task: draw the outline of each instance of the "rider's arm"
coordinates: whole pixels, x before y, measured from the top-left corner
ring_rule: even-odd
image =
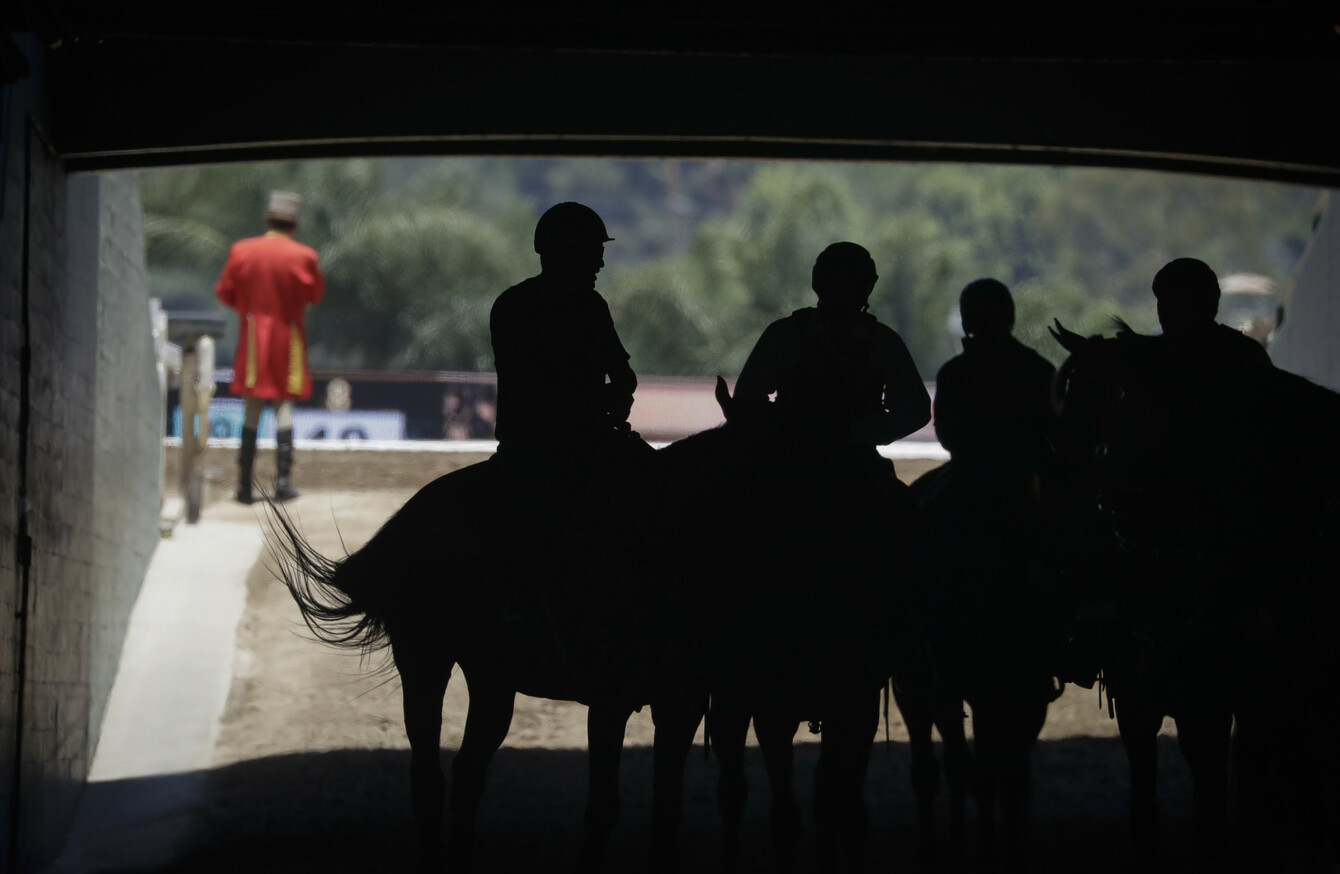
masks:
[[[901,338],[891,328],[881,332],[876,349],[877,361],[884,380],[883,412],[859,418],[853,425],[857,437],[864,443],[884,445],[912,434],[930,421],[931,413],[930,399],[916,366]]]
[[[783,366],[787,360],[793,360],[797,354],[795,332],[789,320],[783,319],[773,323],[766,328],[750,353],[735,385],[734,398],[738,409],[741,405],[757,407],[768,402],[770,395],[777,391]]]
[[[954,359],[940,369],[936,379],[936,392],[933,404],[934,424],[937,437],[942,446],[952,454],[961,442],[959,439],[962,429],[958,414],[960,403],[960,381],[957,375],[961,369]]]
[[[602,342],[606,379],[606,409],[616,426],[626,422],[631,412],[638,380],[630,363],[630,357],[618,336],[608,309],[602,298],[600,302],[602,330],[605,336]]]
[[[608,411],[616,425],[627,421],[631,412],[637,381],[636,376],[627,359],[612,361],[607,376],[609,380],[606,387],[607,391]]]

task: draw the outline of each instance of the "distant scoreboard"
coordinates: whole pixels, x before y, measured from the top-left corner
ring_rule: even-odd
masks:
[[[304,439],[335,439],[471,441],[492,440],[496,413],[496,377],[493,373],[314,371],[312,398],[295,406],[295,436]],[[641,377],[630,416],[630,425],[650,442],[670,442],[721,424],[724,419],[714,395],[715,378]],[[243,418],[241,398],[226,396],[233,371],[224,368],[214,371],[219,393],[211,407],[211,437],[239,437]],[[322,406],[331,383],[342,380],[352,407],[346,412],[331,411]],[[181,429],[175,389],[170,389],[168,400],[168,436],[180,436]],[[258,432],[263,438],[274,434],[273,416],[267,409]],[[934,442],[936,436],[931,423],[907,439]],[[551,424],[560,433],[565,424],[560,417]],[[934,384],[927,384],[928,391],[934,395]]]
[[[315,408],[297,407],[294,411],[294,437],[306,440],[334,439],[403,440],[406,435],[404,412],[390,410],[354,410],[338,412]],[[215,398],[210,405],[210,436],[218,438],[237,438],[241,436],[245,417],[243,400],[234,398]],[[262,415],[258,431],[259,438],[274,438],[276,429],[273,411],[268,406]],[[182,437],[180,406],[173,406],[168,436]]]

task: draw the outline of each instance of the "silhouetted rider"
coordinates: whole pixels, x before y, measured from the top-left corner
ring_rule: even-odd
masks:
[[[1154,421],[1130,423],[1123,442],[1142,452],[1141,468],[1160,497],[1158,505],[1132,514],[1132,527],[1143,525],[1147,537],[1176,537],[1208,555],[1229,554],[1224,532],[1238,530],[1246,521],[1229,517],[1230,508],[1249,517],[1257,512],[1248,501],[1223,499],[1225,490],[1240,498],[1246,485],[1234,482],[1243,460],[1275,427],[1249,399],[1266,389],[1274,366],[1260,343],[1236,329],[1215,322],[1221,292],[1216,275],[1205,262],[1191,258],[1177,258],[1159,270],[1152,283],[1163,333],[1151,341],[1160,373],[1151,393]],[[1247,566],[1240,562],[1227,562],[1220,575]]]
[[[1046,360],[1011,335],[1016,310],[1009,289],[997,279],[985,278],[970,282],[960,294],[960,317],[965,334],[962,353],[945,364],[937,374],[934,415],[937,437],[952,457],[949,463],[928,477],[917,490],[932,525],[942,531],[942,547],[952,541],[945,558],[961,567],[960,574],[1001,582],[1018,579],[1039,549],[1041,476],[1051,454],[1050,437],[1055,420],[1051,391],[1056,369]]]
[[[1191,258],[1178,258],[1165,265],[1155,276],[1152,287],[1156,299],[1160,324],[1168,346],[1178,354],[1191,358],[1208,370],[1220,370],[1243,365],[1272,365],[1263,345],[1240,331],[1216,322],[1220,293],[1217,276],[1205,262]]]
[[[561,464],[550,476],[590,464],[600,465],[617,456],[651,451],[626,424],[637,382],[605,301],[593,286],[603,263],[604,244],[612,240],[598,214],[580,203],[568,202],[553,206],[542,215],[535,229],[534,249],[540,255],[541,273],[502,292],[491,310],[490,325],[497,377],[497,413],[495,434],[499,442],[499,459],[511,466]]]
[[[615,696],[635,707],[645,702],[653,606],[630,578],[637,541],[632,526],[643,517],[629,505],[637,498],[638,478],[626,476],[655,455],[627,423],[637,382],[605,301],[594,287],[610,235],[598,214],[585,205],[567,201],[549,208],[537,222],[533,245],[541,260],[541,273],[505,290],[495,302],[489,317],[497,380],[495,469],[500,470],[505,521],[498,564],[501,617],[521,647],[536,647],[529,655],[549,662],[556,680],[573,697],[588,703],[596,696]]]
[[[936,640],[946,672],[961,672],[955,681],[971,689],[1011,687],[1037,696],[1027,708],[1054,697],[1051,682],[1053,671],[1088,685],[1090,670],[1083,655],[1071,652],[1060,632],[1054,599],[1029,584],[1028,567],[1041,553],[1043,475],[1052,455],[1051,438],[1056,421],[1052,395],[1055,367],[1012,335],[1016,312],[1009,288],[994,278],[982,278],[969,283],[960,294],[959,309],[964,334],[962,353],[944,364],[938,372],[933,406],[936,434],[951,456],[950,462],[913,486],[933,536],[943,590],[932,595],[933,625],[958,643],[950,645]]]
[[[1037,472],[1049,449],[1048,438],[1055,416],[1052,400],[1052,385],[1056,370],[1046,359],[1011,336],[1016,314],[1010,290],[998,280],[986,278],[971,282],[961,292],[959,307],[964,334],[963,353],[947,362],[937,375],[933,414],[937,436],[956,464],[972,468],[972,476],[1028,475]]]
[[[814,262],[811,279],[818,306],[799,309],[767,326],[752,350],[736,383],[730,423],[762,438],[744,463],[753,482],[735,533],[744,550],[768,543],[749,573],[762,587],[745,608],[752,616],[742,646],[783,668],[799,689],[869,691],[872,705],[890,662],[889,648],[904,638],[897,625],[913,613],[902,608],[914,579],[920,541],[910,494],[875,448],[910,434],[930,421],[930,397],[900,336],[865,310],[878,276],[869,251],[850,241],[829,245]],[[817,722],[829,718],[816,699],[803,706],[805,719]]]
[[[1184,499],[1198,494],[1210,501],[1206,482],[1217,482],[1232,464],[1227,457],[1243,450],[1251,432],[1268,426],[1259,420],[1259,411],[1243,405],[1243,396],[1259,387],[1273,366],[1262,344],[1241,332],[1216,322],[1220,293],[1217,277],[1207,264],[1194,258],[1177,258],[1159,270],[1152,283],[1163,333],[1150,341],[1159,358],[1160,377],[1155,390],[1161,409],[1159,420],[1148,425],[1159,438],[1159,444],[1135,443],[1151,455],[1153,463],[1144,466],[1155,482],[1180,485]],[[1209,520],[1217,510],[1211,500],[1203,518]]]
[[[805,442],[801,445],[816,454],[833,453],[879,462],[872,449],[909,435],[930,421],[930,398],[900,335],[868,313],[868,299],[878,278],[873,258],[862,246],[848,241],[829,245],[817,258],[812,271],[812,287],[818,297],[818,307],[802,308],[768,326],[750,354],[735,386],[735,407],[744,417],[773,413],[783,430]],[[771,409],[765,406],[774,391],[777,397]]]

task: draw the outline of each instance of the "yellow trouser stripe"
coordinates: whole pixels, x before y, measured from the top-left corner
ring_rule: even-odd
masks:
[[[245,383],[246,389],[254,388],[258,378],[258,345],[256,328],[254,318],[247,318],[247,324],[248,338]]]
[[[290,344],[288,370],[287,390],[289,394],[296,395],[300,393],[303,387],[304,365],[304,348],[302,338],[296,325],[290,324]]]

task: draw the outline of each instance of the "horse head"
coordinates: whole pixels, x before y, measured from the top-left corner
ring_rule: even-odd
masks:
[[[1204,371],[1163,338],[1139,334],[1118,321],[1116,336],[1083,338],[1062,328],[1051,333],[1071,353],[1057,373],[1057,392],[1060,421],[1058,447],[1073,481],[1086,483],[1085,493],[1111,521],[1110,530],[1123,541],[1123,550],[1140,549],[1162,554],[1182,548],[1185,543],[1208,543],[1226,512],[1225,496],[1235,492],[1234,459],[1241,454],[1242,433],[1232,395],[1223,385],[1204,382]]]
[[[1047,331],[1069,354],[1058,370],[1054,385],[1054,402],[1061,416],[1062,430],[1070,449],[1089,450],[1101,454],[1098,449],[1108,412],[1121,397],[1122,391],[1110,348],[1105,348],[1101,337],[1085,337],[1066,328],[1056,318]]]
[[[1048,331],[1059,344],[1069,352],[1074,354],[1087,342],[1086,338],[1064,327],[1058,319],[1053,319],[1053,325],[1048,326]]]

